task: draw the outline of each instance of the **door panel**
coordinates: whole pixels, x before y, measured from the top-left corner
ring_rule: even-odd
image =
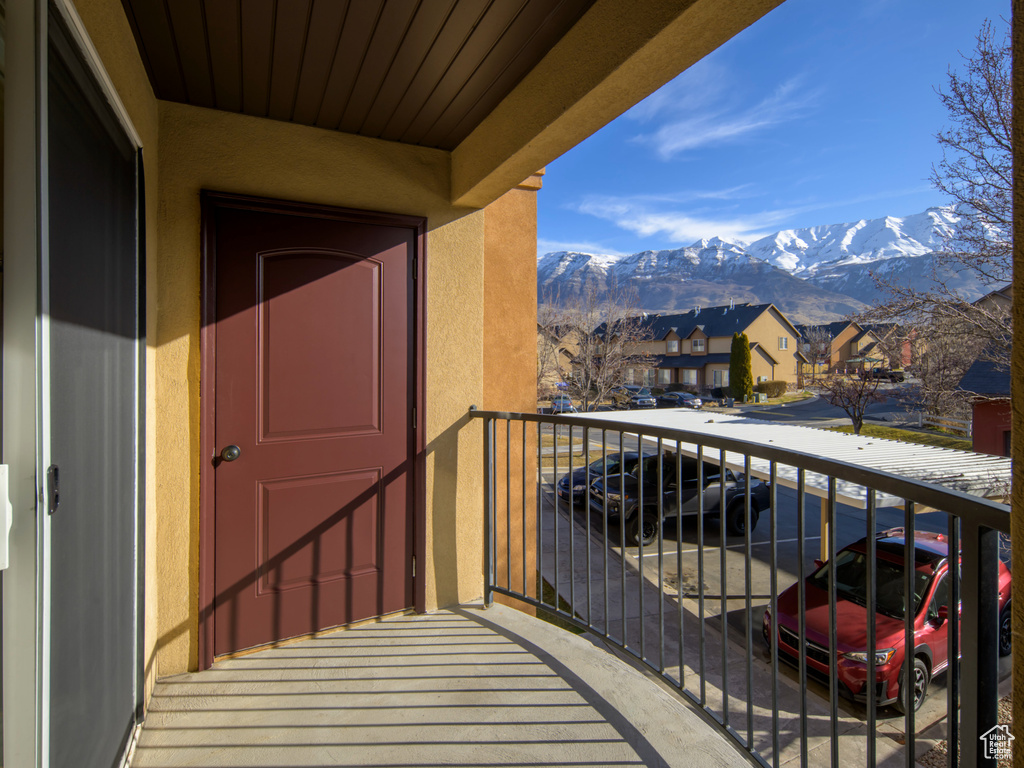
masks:
[[[413,504],[414,298],[411,264],[418,244],[415,227],[378,225],[287,210],[252,210],[211,194],[206,203],[215,261],[215,453],[231,443],[241,450],[236,461],[214,460],[214,654],[218,655],[406,608],[412,605]]]
[[[137,632],[136,549],[137,540],[139,305],[135,150],[107,110],[91,79],[54,22],[49,54],[48,125],[49,260],[46,281],[49,355],[45,410],[49,413],[46,443],[52,468],[49,481],[59,487],[59,505],[50,504],[49,597],[49,766],[112,766],[118,764],[135,717]]]

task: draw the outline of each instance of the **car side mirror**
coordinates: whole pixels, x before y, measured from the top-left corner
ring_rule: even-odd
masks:
[[[816,569],[820,568],[824,565],[824,561],[820,559],[816,559],[815,558],[814,563]]]
[[[939,607],[937,613],[937,625],[940,626],[945,623],[948,619],[949,613],[949,609],[947,605],[942,605],[944,606]]]

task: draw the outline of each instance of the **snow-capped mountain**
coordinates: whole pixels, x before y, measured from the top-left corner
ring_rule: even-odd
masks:
[[[946,242],[954,235],[958,218],[951,208],[929,208],[922,213],[901,218],[891,217],[793,230],[784,230],[760,239],[746,246],[747,253],[781,268],[796,276],[808,278],[841,266],[862,266],[891,258],[924,256],[942,250]]]
[[[801,229],[781,231],[748,244],[713,238],[701,240],[683,248],[615,256],[568,252],[549,253],[538,260],[538,290],[541,301],[565,302],[591,285],[601,294],[613,286],[637,291],[639,308],[649,311],[671,311],[735,301],[773,302],[798,322],[822,322],[856,312],[883,299],[875,277],[903,285],[926,285],[938,267],[935,256],[955,234],[958,218],[951,208],[935,208],[903,218],[892,217]],[[967,298],[975,298],[989,290],[970,276],[947,274],[943,276]]]

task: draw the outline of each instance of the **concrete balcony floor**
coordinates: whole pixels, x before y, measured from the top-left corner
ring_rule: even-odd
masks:
[[[219,662],[210,670],[163,679],[157,685],[130,764],[135,768],[182,766],[605,766],[733,766],[746,762],[744,756],[679,698],[598,644],[506,607],[470,605],[426,615],[404,615]]]

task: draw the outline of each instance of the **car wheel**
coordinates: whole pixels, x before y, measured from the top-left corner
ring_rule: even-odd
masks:
[[[731,503],[726,512],[726,530],[729,535],[738,536],[744,535],[746,531],[745,526],[744,499],[741,497]],[[756,527],[759,516],[759,510],[757,502],[751,498],[750,521],[750,526],[752,531]]]
[[[1001,611],[999,621],[999,655],[1002,657],[1008,656],[1011,652],[1012,648],[1012,627],[1011,604],[1007,603]]]
[[[908,692],[912,697],[912,705],[915,712],[919,710],[927,695],[927,690],[930,679],[927,665],[921,657],[915,657],[913,669],[913,686],[906,686],[905,681],[901,682],[899,696],[895,704],[897,710],[904,714],[908,713]]]
[[[636,514],[629,520],[627,531],[631,544],[635,546],[648,546],[656,542],[660,527],[657,515],[654,511],[647,510],[642,515]]]

